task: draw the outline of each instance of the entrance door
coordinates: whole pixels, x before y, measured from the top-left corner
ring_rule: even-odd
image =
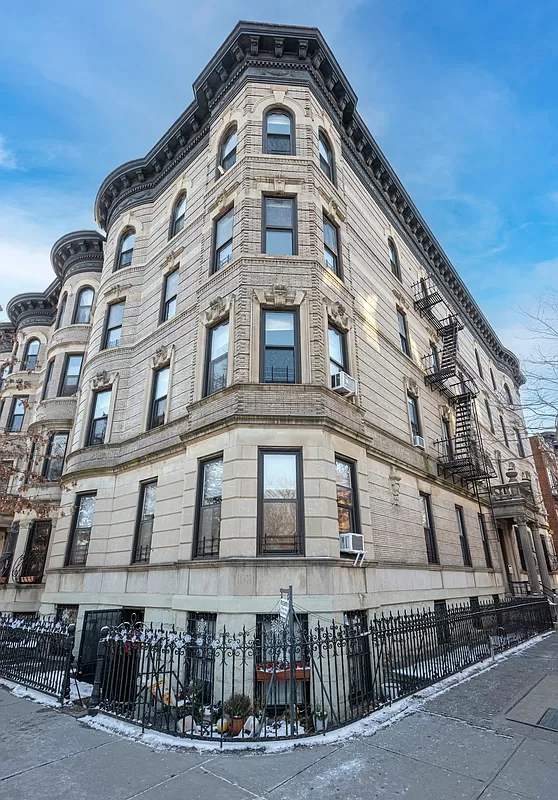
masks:
[[[77,677],[84,682],[93,683],[97,657],[97,650],[102,628],[106,626],[110,627],[119,625],[123,620],[124,609],[111,609],[91,610],[85,612],[77,665]]]

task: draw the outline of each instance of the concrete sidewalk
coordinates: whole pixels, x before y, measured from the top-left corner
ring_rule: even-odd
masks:
[[[389,800],[405,796],[406,800],[522,800],[555,800],[558,796],[558,732],[536,725],[548,708],[558,708],[558,634],[553,635],[425,703],[420,710],[369,737],[348,740],[339,745],[307,747],[276,754],[202,754],[194,752],[157,752],[112,734],[93,730],[60,710],[45,708],[0,689],[0,797],[4,800],[131,800],[210,800],[221,796],[229,800],[315,798],[349,798],[353,800]]]

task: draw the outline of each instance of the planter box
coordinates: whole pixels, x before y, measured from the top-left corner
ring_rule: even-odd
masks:
[[[258,668],[256,670],[256,675],[257,681],[263,681],[270,682],[275,675],[275,681],[290,681],[290,668],[284,669],[279,669],[274,672]],[[311,667],[302,667],[297,669],[296,667],[294,679],[297,681],[309,681],[311,676]]]

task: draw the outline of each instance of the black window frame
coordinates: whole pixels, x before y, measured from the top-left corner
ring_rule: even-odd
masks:
[[[339,279],[343,279],[341,244],[340,230],[338,225],[324,212],[322,216],[323,228],[324,265],[329,271],[336,275]],[[335,231],[335,241],[336,251],[333,251],[330,246],[326,243],[326,225],[328,225]],[[326,250],[333,257],[336,268],[332,270],[326,263]]]
[[[75,502],[71,528],[65,559],[65,567],[82,567],[86,565],[93,522],[89,528],[78,529],[77,525],[82,499],[91,497],[95,498],[95,504],[93,510],[93,516],[94,518],[97,495],[97,492],[85,492],[76,494],[76,498]],[[83,549],[84,553],[83,557],[79,559],[75,559],[74,547],[76,543],[77,530],[88,531],[87,542]]]
[[[296,385],[301,383],[301,368],[300,317],[299,308],[286,308],[262,307],[260,313],[260,383]],[[292,314],[294,321],[294,346],[289,346],[273,345],[268,348],[273,349],[294,350],[294,381],[280,381],[266,380],[266,354],[267,350],[266,339],[266,313],[271,313]]]
[[[47,394],[49,389],[55,362],[55,358],[51,358],[47,363],[45,378],[43,384],[41,392],[40,401],[41,402],[47,398]]]
[[[445,455],[451,460],[454,454],[453,439],[451,424],[450,420],[442,416],[442,433],[445,450]]]
[[[439,349],[437,343],[431,340],[429,343],[430,351],[430,355],[433,369],[436,373],[440,371],[441,367],[440,354]]]
[[[118,240],[118,244],[113,272],[119,271],[124,268],[131,266],[133,259],[133,254],[135,247],[135,237],[132,247],[125,250],[122,249],[125,241],[132,233],[136,238],[137,232],[132,226],[125,229],[120,235]],[[130,254],[128,263],[123,263],[124,258],[129,252]]]
[[[159,325],[175,317],[177,313],[179,267],[176,268],[168,272],[164,277],[161,296],[161,305],[159,317]],[[177,278],[176,293],[167,298],[167,292],[169,279],[176,275]],[[175,305],[175,309],[173,314],[169,315],[170,304],[174,301]]]
[[[65,353],[64,362],[62,372],[60,378],[57,397],[71,397],[77,394],[82,371],[85,353]],[[71,357],[72,358],[77,358],[81,358],[80,367],[77,377],[77,383],[76,381],[75,391],[72,392],[68,391],[68,387],[66,385],[68,378],[67,372]]]
[[[411,350],[407,317],[406,313],[398,306],[396,307],[397,321],[397,326],[399,338],[400,349],[403,354],[410,358],[411,356]],[[402,334],[399,323],[402,320],[405,333]]]
[[[39,355],[41,347],[41,343],[39,337],[33,336],[26,343],[23,358],[21,364],[21,371],[30,371],[34,370],[39,362]],[[37,353],[30,355],[29,353],[30,347],[36,343],[37,345]],[[30,365],[29,358],[34,359]]]
[[[62,473],[69,440],[69,431],[54,431],[49,436],[42,466],[42,475],[47,481],[51,481],[53,482],[59,480]],[[65,436],[65,443],[63,455],[59,461],[53,462],[51,454],[54,441],[56,436]],[[60,463],[60,475],[52,477],[51,472],[53,463]]]
[[[483,513],[479,512],[477,515],[482,543],[486,566],[487,568],[492,569],[493,565],[492,553],[491,553],[485,517]]]
[[[495,436],[495,428],[490,404],[488,398],[485,397],[484,401],[489,425],[490,432]]]
[[[397,247],[391,235],[388,239],[388,248],[391,274],[400,282],[402,282],[401,268],[398,248]]]
[[[341,502],[340,493],[340,488],[347,489],[336,482],[336,499],[338,514],[338,533],[353,533],[362,534],[361,525],[357,471],[357,462],[354,460],[336,452],[334,464],[337,478],[337,462],[343,463],[349,467],[350,483],[351,504]],[[349,517],[353,526],[347,531],[340,531],[339,516],[341,509],[348,509]],[[355,558],[350,554],[340,554],[347,555],[350,559]]]
[[[521,435],[521,432],[519,428],[514,427],[513,431],[519,458],[523,459],[526,458],[526,454],[523,442]]]
[[[464,566],[471,568],[473,567],[470,548],[466,526],[465,522],[464,509],[462,506],[455,504],[455,510],[456,520],[461,551]]]
[[[286,258],[298,255],[298,207],[296,195],[278,195],[271,193],[264,193],[262,196],[262,229],[261,250],[262,254],[274,255],[278,258]],[[277,226],[271,226],[268,228],[267,221],[267,200],[289,201],[291,204],[291,227]],[[267,230],[276,231],[291,231],[292,251],[290,254],[267,253]]]
[[[326,133],[321,128],[318,133],[318,151],[320,168],[324,175],[336,186],[336,180],[335,159],[332,145]],[[329,156],[329,163],[323,158],[319,148],[320,143],[323,145],[324,149]],[[328,169],[324,169],[324,163],[327,164]]]
[[[58,305],[58,311],[55,324],[54,331],[58,330],[62,325],[63,320],[67,303],[67,298],[68,296],[66,291],[62,296]]]
[[[477,367],[478,374],[480,378],[484,380],[484,371],[483,369],[479,351],[475,346],[474,350],[476,359]]]
[[[152,516],[144,517],[145,509],[146,490],[150,487],[154,486],[158,488],[158,478],[153,478],[140,482],[138,505],[136,515],[133,546],[131,556],[131,564],[149,563],[152,546],[153,526],[155,516],[155,512]],[[148,536],[144,537],[144,532],[142,525],[148,530]],[[148,538],[148,544],[141,544],[144,540],[144,538]]]
[[[236,162],[237,158],[238,137],[238,127],[237,123],[233,123],[225,130],[221,138],[218,151],[217,172],[217,179],[227,173]],[[235,133],[236,134],[237,140],[236,144],[229,154],[225,157],[224,152],[226,146]],[[229,160],[232,156],[232,163],[225,165],[225,159]]]
[[[342,331],[333,324],[328,321],[328,353],[330,384],[330,388],[333,384],[333,374],[331,368],[332,363],[336,367],[340,367],[339,372],[343,372],[350,374],[348,358],[348,353],[347,332]],[[329,332],[331,331],[341,338],[340,339],[343,363],[339,364],[332,356],[331,352],[331,348],[329,340]]]
[[[148,431],[166,424],[168,417],[168,401],[171,375],[169,363],[157,369],[153,370],[149,408],[148,423]],[[159,375],[166,371],[168,372],[167,387],[167,393],[158,397],[156,395]],[[156,404],[164,400],[165,404],[165,409],[163,415],[156,414]]]
[[[258,452],[257,503],[257,556],[305,556],[305,551],[304,487],[303,466],[303,449],[295,447],[275,448],[259,447]],[[296,491],[297,495],[295,501],[296,506],[297,524],[292,550],[282,549],[266,549],[265,544],[264,517],[264,505],[266,501],[263,496],[264,492],[264,474],[265,454],[296,454]],[[274,499],[266,502],[281,502],[280,500]]]
[[[283,106],[274,106],[265,110],[263,125],[263,136],[262,151],[264,154],[282,156],[296,156],[296,139],[295,120],[294,116],[290,110]],[[274,152],[269,146],[269,141],[268,123],[269,117],[274,114],[282,114],[288,117],[290,121],[289,142],[289,152]]]
[[[419,492],[419,499],[423,524],[423,531],[424,531],[427,560],[429,564],[438,565],[440,564],[438,544],[437,539],[432,510],[431,495],[425,492]]]
[[[213,225],[212,250],[211,269],[211,274],[216,274],[229,265],[233,259],[234,253],[234,225],[235,209],[234,204],[230,206],[214,220]],[[232,216],[231,237],[217,248],[217,235],[219,222],[232,212]],[[229,259],[224,265],[219,265],[219,253],[230,244],[231,246],[231,254]]]
[[[210,388],[210,381],[212,373],[211,366],[226,359],[228,373],[228,366],[230,339],[230,319],[228,316],[206,330],[206,346],[204,372],[203,396],[207,397],[225,388],[228,384],[227,373],[225,376],[225,385],[215,388]],[[214,332],[225,325],[228,325],[227,338],[227,352],[215,359],[211,359],[211,354]]]
[[[497,386],[495,377],[494,372],[491,366],[489,366],[489,369],[491,380],[493,390],[495,391],[497,390]]]
[[[110,417],[110,412],[112,401],[112,397],[113,387],[111,387],[95,391],[91,394],[93,395],[91,406],[87,437],[87,446],[101,446],[105,444],[108,427],[108,421]],[[95,417],[95,410],[97,402],[97,396],[106,392],[110,392],[109,408],[106,416]],[[98,421],[98,420],[106,419],[106,423],[103,435],[103,441],[99,442],[93,441],[95,424]]]
[[[91,324],[91,316],[95,298],[95,291],[92,286],[87,285],[80,288],[76,300],[74,307],[74,311],[72,319],[72,324]],[[80,304],[81,296],[87,291],[91,291],[93,295],[90,306]],[[86,322],[80,321],[78,318],[80,310],[89,308],[88,318]]]
[[[220,461],[224,469],[224,461],[223,452],[198,459],[198,467],[194,524],[194,537],[192,545],[192,559],[219,558],[220,543],[221,521],[222,491],[222,477],[221,480],[221,496],[218,502],[209,503],[203,504],[205,480],[205,470],[208,465]],[[209,540],[201,539],[200,535],[203,513],[203,509],[208,508],[216,508],[218,505],[219,530],[219,534],[216,540],[213,538]],[[205,546],[207,541],[211,542],[209,548]]]
[[[122,333],[126,301],[127,300],[123,299],[106,305],[101,350],[112,349],[121,346],[121,335],[118,342],[118,343],[109,347],[108,344],[109,332],[119,329]],[[109,327],[109,324],[111,309],[117,306],[123,306],[122,317],[122,322],[117,326]]]
[[[502,415],[499,415],[501,429],[505,446],[509,449],[510,448],[509,439],[504,419]]]
[[[29,396],[19,395],[13,396],[6,430],[9,433],[20,433],[24,425],[26,409],[25,404],[29,400]],[[15,413],[18,400],[24,403],[23,413],[19,414]],[[21,417],[21,422],[18,428],[13,428],[14,419],[17,417]]]
[[[422,437],[422,424],[419,407],[419,398],[412,392],[409,389],[406,394],[407,404],[407,410],[411,431],[413,437],[417,436]],[[411,414],[411,406],[413,406],[415,419],[413,423],[413,414]]]
[[[185,228],[185,220],[188,208],[187,207],[187,192],[182,190],[177,197],[172,207],[169,230],[169,240],[173,238]],[[184,212],[177,216],[177,211],[184,200],[185,202]]]
[[[503,386],[504,394],[508,405],[513,407],[514,403],[510,388],[508,384],[504,382]]]

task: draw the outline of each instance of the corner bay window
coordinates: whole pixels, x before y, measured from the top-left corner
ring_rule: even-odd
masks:
[[[138,517],[136,525],[136,532],[132,563],[149,563],[151,550],[153,527],[153,522],[155,514],[157,485],[157,480],[141,484],[140,491],[140,501]]]
[[[49,481],[58,481],[62,473],[69,435],[68,432],[58,432],[51,435],[49,438],[43,466],[43,476]]]
[[[103,345],[103,349],[117,347],[120,345],[125,303],[123,300],[122,302],[114,303],[107,307],[106,324]]]
[[[260,363],[260,381],[266,383],[300,383],[298,316],[298,311],[275,311],[263,309],[261,319],[262,345]]]
[[[465,524],[463,508],[456,505],[455,509],[457,525],[462,556],[464,565],[468,567],[472,567],[472,563],[468,539]]]
[[[20,432],[23,426],[26,407],[28,401],[28,397],[13,397],[12,404],[7,428],[10,433]]]
[[[222,216],[215,222],[214,241],[213,272],[217,272],[225,266],[232,260],[233,244],[233,236],[234,208],[232,208]]]
[[[76,503],[73,521],[70,546],[67,561],[67,566],[84,566],[86,562],[87,558],[96,499],[95,494],[85,494],[76,496]]]
[[[293,255],[297,253],[295,229],[295,223],[296,207],[294,198],[264,197],[263,217],[264,231],[263,252],[267,254],[284,255]]]
[[[161,322],[164,322],[172,318],[176,313],[178,282],[179,273],[177,268],[165,277],[163,293],[163,301],[161,313]]]
[[[304,551],[303,532],[303,504],[301,451],[276,451],[260,450],[258,470],[258,551],[260,555],[273,554],[291,554],[302,555]]]
[[[170,371],[170,367],[166,367],[155,372],[153,378],[152,396],[150,405],[149,424],[149,429],[155,428],[164,424],[166,415]]]
[[[196,523],[196,531],[193,557],[217,557],[219,553],[223,467],[223,458],[220,456],[209,460],[201,461],[199,465],[198,492]]]
[[[328,333],[329,354],[330,368],[330,378],[341,372],[348,372],[347,365],[346,342],[346,335],[342,333],[332,326],[328,326]]]
[[[439,559],[436,536],[433,524],[430,499],[429,495],[425,493],[420,493],[419,495],[421,508],[423,527],[425,538],[427,557],[428,563],[433,564],[439,564]]]
[[[104,444],[106,436],[109,410],[111,401],[112,389],[95,392],[93,396],[91,416],[88,440],[88,445],[100,445]]]
[[[206,375],[205,386],[205,396],[209,395],[226,387],[227,383],[228,357],[229,325],[228,320],[208,330]]]
[[[338,523],[339,533],[360,533],[359,529],[354,492],[355,492],[355,463],[337,457],[335,461],[337,505],[338,513]]]
[[[83,359],[83,354],[78,354],[74,355],[67,355],[66,358],[58,396],[66,397],[75,395],[77,391],[79,382]]]

